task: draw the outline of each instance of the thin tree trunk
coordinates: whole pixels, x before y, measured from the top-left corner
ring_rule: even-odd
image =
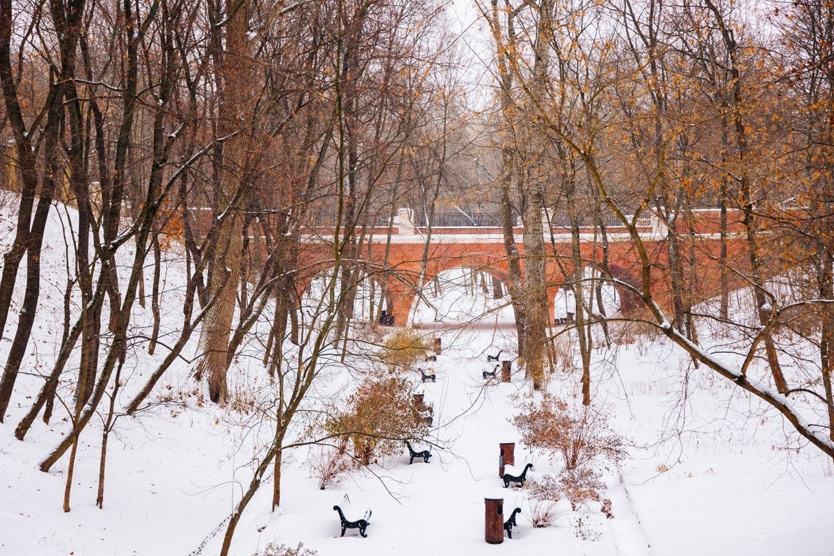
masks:
[[[73,424],[73,430],[70,436],[71,450],[66,477],[65,488],[63,502],[63,511],[66,513],[71,510],[70,503],[73,479],[78,446],[78,434],[75,421]]]
[[[286,430],[283,421],[283,412],[279,409],[277,413],[276,424],[276,433],[274,442],[277,449],[275,454],[274,469],[274,479],[272,505],[271,509],[274,513],[276,507],[280,506],[281,492],[281,477],[283,453],[283,441]]]
[[[47,155],[47,168],[41,189],[37,207],[30,231],[27,235],[26,250],[27,255],[26,286],[16,332],[13,339],[0,384],[0,422],[3,422],[6,410],[9,404],[21,363],[26,354],[28,343],[35,320],[40,290],[40,257],[45,227],[57,178],[62,171],[57,159],[58,122],[62,117],[60,104],[51,108],[47,126],[51,130],[47,135],[44,148]],[[62,96],[63,88],[59,87],[58,96]]]
[[[820,345],[820,359],[822,374],[822,378],[829,422],[829,438],[834,442],[834,393],[832,389],[831,375],[834,368],[834,307],[826,304],[823,309]],[[822,248],[820,254],[821,261],[820,284],[820,293],[822,299],[834,301],[834,258],[829,250]]]
[[[11,306],[12,297],[20,264],[26,252],[29,240],[33,207],[38,187],[37,154],[32,136],[26,126],[18,98],[17,83],[13,70],[11,55],[11,40],[13,27],[12,0],[0,0],[0,78],[6,111],[6,116],[9,122],[14,136],[17,153],[16,161],[23,183],[17,214],[16,232],[11,249],[5,253],[2,275],[0,279],[0,336],[7,337],[5,326]],[[63,99],[59,97],[59,87],[51,82],[44,107],[51,114],[57,109],[54,105],[59,105]],[[55,118],[47,118],[47,126],[57,126],[58,122]],[[44,136],[56,132],[49,127],[43,130]],[[5,407],[0,412],[0,422],[4,419]]]
[[[575,327],[577,332],[582,368],[581,384],[583,405],[587,406],[591,405],[591,382],[590,367],[592,344],[591,328],[592,324],[589,320],[591,306],[586,305],[584,281],[584,267],[581,253],[580,236],[580,225],[578,211],[576,204],[576,192],[575,173],[571,172],[568,176],[568,186],[566,190],[566,198],[571,230],[572,275],[571,288],[574,294],[575,304]]]
[[[106,466],[107,450],[109,435],[112,430],[116,420],[115,409],[115,403],[121,384],[121,373],[125,360],[123,357],[118,364],[114,380],[113,390],[110,396],[110,401],[106,418],[103,425],[102,436],[102,443],[100,453],[100,459],[97,494],[96,505],[101,509],[103,508],[104,490],[105,486]]]
[[[154,265],[151,306],[153,319],[152,332],[148,348],[148,354],[153,355],[155,351],[158,339],[160,328],[160,319],[161,321],[159,298],[160,294],[159,290],[161,275],[161,268],[162,264],[161,257],[161,250],[158,235],[153,239]]]
[[[720,287],[721,291],[720,304],[720,317],[726,323],[729,319],[729,281],[728,258],[728,213],[729,191],[729,176],[724,173],[721,178],[719,198],[720,224],[720,252],[719,256],[720,272]],[[726,112],[722,110],[721,124],[722,133],[721,138],[721,165],[726,168],[726,154],[729,148],[728,125]]]
[[[501,144],[501,160],[502,166],[498,181],[501,194],[501,219],[504,250],[507,258],[507,288],[513,310],[516,327],[519,359],[524,360],[526,356],[527,319],[526,304],[523,289],[523,278],[520,261],[520,256],[514,234],[515,222],[511,194],[515,169],[515,154],[511,137],[511,126],[515,119],[514,115],[516,108],[512,95],[513,78],[508,65],[508,56],[512,55],[501,37],[500,13],[505,13],[508,37],[511,43],[515,41],[514,16],[512,12],[499,9],[497,0],[491,0],[491,10],[487,17],[495,45],[501,89],[500,103],[504,126]]]
[[[83,320],[79,318],[63,344],[49,377],[39,393],[33,405],[15,429],[15,435],[18,440],[23,440],[42,407],[46,404],[43,420],[47,425],[51,417],[54,401],[60,377],[80,335],[83,324]]]
[[[64,105],[65,97],[71,107],[78,109],[77,100],[68,90],[75,77],[76,51],[85,0],[74,0],[64,5],[52,5],[52,17],[56,27],[60,52],[60,73],[55,77],[50,70],[50,85],[46,103],[47,118],[43,133],[43,141],[45,169],[36,210],[30,225],[31,212],[37,187],[36,160],[18,101],[10,56],[12,24],[12,8],[10,0],[2,0],[0,12],[0,75],[7,114],[12,127],[24,176],[24,187],[19,209],[17,234],[12,249],[4,258],[5,265],[0,283],[0,334],[3,334],[18,269],[24,253],[27,255],[27,277],[23,303],[13,341],[0,383],[0,423],[4,420],[5,412],[9,404],[21,363],[26,353],[31,331],[35,321],[40,289],[40,259],[44,232],[51,203],[62,168],[58,160],[59,132],[64,120]],[[73,142],[73,148],[78,147],[72,158],[77,162],[81,147]]]
[[[746,236],[751,275],[751,281],[754,291],[757,311],[760,324],[764,327],[763,334],[766,357],[778,392],[784,394],[788,387],[781,368],[775,343],[768,324],[773,314],[767,307],[772,307],[771,301],[763,288],[761,263],[759,257],[759,224],[754,201],[751,181],[749,175],[749,157],[746,125],[744,119],[745,112],[743,91],[738,59],[739,49],[732,32],[727,26],[721,11],[711,0],[705,0],[706,5],[713,14],[730,58],[730,71],[733,95],[732,108],[732,117],[735,130],[739,162],[741,167],[739,185]]]
[[[597,304],[600,317],[599,321],[604,334],[606,345],[610,347],[611,343],[611,338],[608,323],[608,317],[603,296],[603,287],[605,283],[602,278],[610,278],[609,270],[610,266],[610,249],[607,232],[607,227],[602,217],[599,197],[594,195],[594,213],[595,243],[596,241],[596,230],[599,230],[602,250],[601,272],[595,288]]]

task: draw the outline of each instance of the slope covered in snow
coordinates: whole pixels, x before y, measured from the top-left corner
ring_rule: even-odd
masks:
[[[630,442],[630,457],[619,466],[599,467],[613,518],[609,520],[594,501],[573,508],[566,498],[555,503],[553,526],[535,529],[531,521],[535,503],[529,489],[504,489],[498,474],[499,442],[515,442],[516,469],[528,461],[535,465],[528,477],[540,481],[563,470],[563,462],[523,446],[511,419],[530,395],[530,386],[515,364],[512,382],[484,381],[482,372],[491,368],[485,357],[503,348],[502,357],[514,358],[515,339],[508,309],[474,289],[456,288],[463,274],[452,274],[431,307],[420,306],[415,321],[425,323],[424,334],[442,339],[443,353],[430,365],[438,380],[424,383],[417,372],[408,374],[415,388],[434,408],[430,464],[418,459],[410,466],[407,451],[350,474],[339,485],[320,491],[309,466],[316,447],[300,446],[284,455],[282,502],[276,512],[270,512],[271,486],[268,479],[242,517],[231,553],[249,556],[271,544],[304,545],[322,555],[471,554],[699,555],[712,554],[817,556],[834,553],[834,530],[829,525],[834,506],[834,466],[813,448],[803,447],[779,416],[705,368],[693,368],[685,356],[661,339],[639,336],[631,343],[600,348],[594,353],[593,383],[595,404],[611,413],[613,428]],[[189,359],[194,356],[197,336],[155,389],[151,404],[134,417],[119,417],[109,440],[104,508],[95,507],[101,436],[101,419],[83,433],[73,484],[72,512],[62,512],[66,457],[45,474],[37,466],[69,429],[67,408],[59,405],[49,425],[38,421],[22,443],[12,433],[51,368],[61,338],[66,267],[64,223],[72,219],[71,209],[54,211],[46,242],[43,297],[29,357],[0,434],[0,555],[134,555],[217,554],[227,517],[239,499],[271,433],[270,423],[257,407],[263,393],[271,388],[253,339],[234,364],[229,378],[235,401],[223,409],[204,401],[204,386],[192,380]],[[166,348],[147,355],[148,309],[139,308],[126,365],[125,386],[116,403],[125,404],[165,356]],[[484,542],[484,499],[503,497],[505,517],[516,504],[522,509],[512,538],[495,547]],[[177,334],[183,269],[175,253],[168,253],[165,268],[163,343]],[[333,399],[349,391],[363,359],[358,354],[349,366],[328,362],[312,395],[317,399]],[[344,504],[346,495],[354,507],[374,510],[366,539],[352,530],[342,539],[334,504]],[[578,374],[558,367],[547,390],[565,400],[574,400],[579,390]],[[568,331],[557,337],[561,361],[575,353],[574,342]],[[10,243],[8,202],[0,224],[0,243]],[[69,374],[59,390],[61,403],[71,404],[73,384]],[[471,315],[489,313],[477,326],[466,326]],[[9,341],[0,341],[0,359],[5,361]]]

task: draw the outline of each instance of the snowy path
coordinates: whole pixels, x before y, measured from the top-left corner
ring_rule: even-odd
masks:
[[[619,468],[613,477],[609,477],[608,486],[608,495],[613,503],[615,518],[608,521],[609,529],[613,537],[617,550],[617,555],[630,556],[652,556],[650,541],[647,537],[639,516],[636,512]]]

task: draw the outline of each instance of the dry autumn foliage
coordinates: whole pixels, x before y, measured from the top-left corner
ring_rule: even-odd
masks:
[[[548,454],[551,460],[561,456],[567,470],[573,470],[594,460],[618,463],[627,457],[626,441],[609,426],[609,415],[603,410],[594,406],[586,406],[576,407],[551,395],[544,395],[540,402],[527,402],[522,407],[522,412],[512,419],[513,424],[518,428],[522,436],[522,442],[528,446],[542,450]]]
[[[403,451],[404,441],[424,437],[428,431],[428,424],[423,416],[424,406],[413,397],[410,383],[402,377],[384,375],[366,380],[348,400],[346,409],[328,421],[324,427],[329,435],[348,438],[353,447],[354,459],[364,466],[374,463],[379,459]]]
[[[338,485],[344,475],[353,468],[352,462],[346,451],[348,438],[342,436],[336,446],[317,446],[310,453],[307,460],[310,470],[311,476],[317,480],[319,489],[324,490],[328,487]]]
[[[388,338],[383,346],[380,354],[383,361],[392,369],[399,367],[407,368],[419,360],[425,357],[430,351],[431,347],[427,340],[411,329],[400,329]]]

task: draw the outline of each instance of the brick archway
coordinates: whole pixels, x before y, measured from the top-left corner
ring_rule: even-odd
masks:
[[[389,239],[387,226],[369,230],[359,256],[368,273],[386,289],[387,308],[395,326],[406,326],[420,288],[423,255],[427,230],[399,220],[395,224],[395,232]],[[501,228],[437,228],[432,229],[432,238],[422,281],[425,285],[445,271],[461,267],[474,269],[497,277],[506,284],[508,269]],[[720,293],[718,255],[721,243],[711,212],[704,211],[703,221],[697,222],[694,235],[696,255],[698,298],[691,301],[696,302]],[[650,286],[655,299],[663,310],[671,311],[671,288],[668,274],[667,247],[662,228],[648,220],[638,230],[652,269]],[[609,227],[607,231],[608,273],[623,283],[642,287],[642,265],[631,236],[625,229]],[[555,295],[565,281],[562,272],[572,273],[572,239],[568,229],[554,228],[547,231],[546,257],[548,313],[553,319]],[[328,244],[326,238],[333,237],[333,231],[321,228],[311,229],[303,238],[304,247],[298,261],[300,270],[296,276],[296,283],[302,292],[308,289],[313,277],[324,269],[334,265],[332,244]],[[603,255],[598,233],[591,229],[581,229],[580,248],[583,263],[592,266],[601,264]],[[736,223],[728,235],[730,258],[736,262],[746,260],[746,243]],[[616,285],[622,314],[629,315],[641,308],[640,296],[623,285]],[[522,271],[524,263],[523,228],[516,228],[516,245],[521,257]]]
[[[433,243],[430,247],[423,283],[420,284],[422,265],[412,258],[415,253],[414,248],[409,248],[407,244],[391,250],[390,257],[391,269],[388,284],[390,291],[390,302],[393,306],[394,325],[403,326],[408,323],[418,297],[424,288],[443,273],[460,268],[465,268],[488,274],[506,284],[508,271],[503,244],[490,242],[486,243],[474,243],[466,240],[465,236],[457,235],[453,241]],[[418,250],[421,258],[423,245],[421,243]]]

